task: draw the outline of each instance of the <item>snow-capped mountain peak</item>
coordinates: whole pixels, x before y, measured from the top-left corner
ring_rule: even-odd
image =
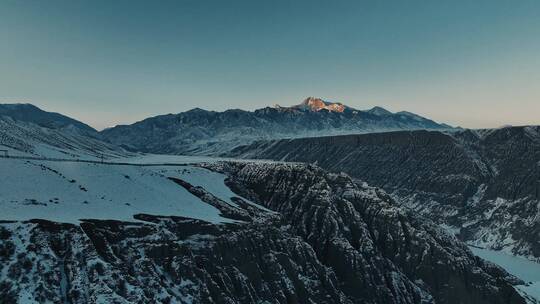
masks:
[[[325,101],[319,98],[313,97],[308,97],[300,104],[293,107],[295,108],[312,111],[316,112],[322,110],[327,110],[331,112],[343,112],[347,109],[351,109],[349,107],[344,105],[341,103],[337,103]]]

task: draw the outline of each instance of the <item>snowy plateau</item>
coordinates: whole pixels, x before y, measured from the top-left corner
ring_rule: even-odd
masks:
[[[231,221],[220,216],[217,209],[205,203],[172,181],[168,177],[180,178],[192,184],[203,187],[218,197],[232,204],[229,198],[235,196],[224,184],[225,175],[189,165],[181,166],[158,166],[120,165],[66,161],[13,160],[0,159],[0,205],[3,219],[16,220],[26,220],[40,218],[67,223],[78,223],[80,219],[95,219],[133,221],[133,214],[171,215],[199,219],[214,223]]]

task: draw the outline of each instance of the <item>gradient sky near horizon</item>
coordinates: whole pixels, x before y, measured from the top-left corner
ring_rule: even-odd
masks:
[[[0,6],[0,103],[29,102],[49,111],[60,112],[85,122],[99,129],[118,124],[131,123],[152,115],[181,112],[196,107],[212,110],[235,108],[251,110],[273,104],[290,105],[300,103],[306,96],[316,96],[364,110],[377,105],[393,111],[407,110],[450,125],[476,128],[506,125],[540,124],[540,1],[427,1],[252,1],[187,0],[169,1],[88,1],[72,0],[60,1],[2,0]]]

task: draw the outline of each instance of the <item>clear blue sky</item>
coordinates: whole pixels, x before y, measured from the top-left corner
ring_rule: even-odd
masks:
[[[152,115],[181,112],[196,107],[214,110],[233,108],[253,109],[276,103],[287,105],[298,103],[307,96],[316,96],[362,109],[378,105],[393,111],[407,110],[447,123],[469,127],[497,127],[504,124],[540,124],[540,1],[300,1],[209,1],[205,0],[149,1],[58,1],[2,0],[0,6],[0,102],[31,102],[47,110],[62,112],[100,128],[121,123],[130,123]]]

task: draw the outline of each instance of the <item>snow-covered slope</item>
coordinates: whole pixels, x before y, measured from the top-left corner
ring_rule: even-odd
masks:
[[[77,129],[67,128],[56,129],[44,127],[31,122],[17,121],[9,117],[5,116],[0,118],[0,149],[7,150],[9,155],[16,156],[27,156],[61,158],[82,159],[93,159],[125,157],[132,155],[124,150],[108,143],[106,143]]]
[[[219,210],[203,202],[185,189],[172,182],[168,177],[177,177],[196,185],[203,185],[215,195],[228,202],[234,194],[224,185],[224,176],[207,170],[190,166],[163,167],[159,166],[133,166],[93,163],[0,159],[0,207],[2,220],[19,220],[42,219],[65,223],[78,223],[80,219],[92,219],[134,221],[134,214],[145,214],[188,217],[213,222],[230,221],[219,216]]]
[[[76,120],[58,113],[48,112],[30,104],[0,104],[0,150],[8,150],[8,155],[15,156],[26,156],[89,160],[114,158],[132,156],[133,154],[101,140],[100,134],[88,125]]]
[[[95,134],[98,132],[88,125],[74,119],[58,113],[50,112],[45,111],[31,104],[0,104],[0,117],[9,117],[16,121],[31,123],[50,129],[75,130],[81,133],[89,135],[90,134]]]
[[[216,193],[217,197],[233,194],[224,184],[224,176],[203,169],[190,166],[145,166],[152,161],[162,163],[187,163],[176,157],[165,162],[167,156],[145,155],[136,155],[99,140],[99,134],[89,134],[85,128],[74,120],[59,114],[45,112],[29,105],[1,105],[0,109],[4,115],[0,117],[0,148],[8,151],[7,156],[0,157],[0,209],[2,213],[1,220],[19,220],[42,219],[64,223],[78,223],[82,219],[90,219],[134,221],[134,214],[144,214],[178,216],[205,220],[209,222],[228,222],[232,220],[220,217],[220,210],[196,197],[187,190],[174,182],[169,178],[181,178],[196,185],[203,183]],[[228,196],[221,198],[235,206]],[[133,162],[134,165],[119,165],[119,163]],[[201,161],[206,159],[191,160],[189,162]]]

